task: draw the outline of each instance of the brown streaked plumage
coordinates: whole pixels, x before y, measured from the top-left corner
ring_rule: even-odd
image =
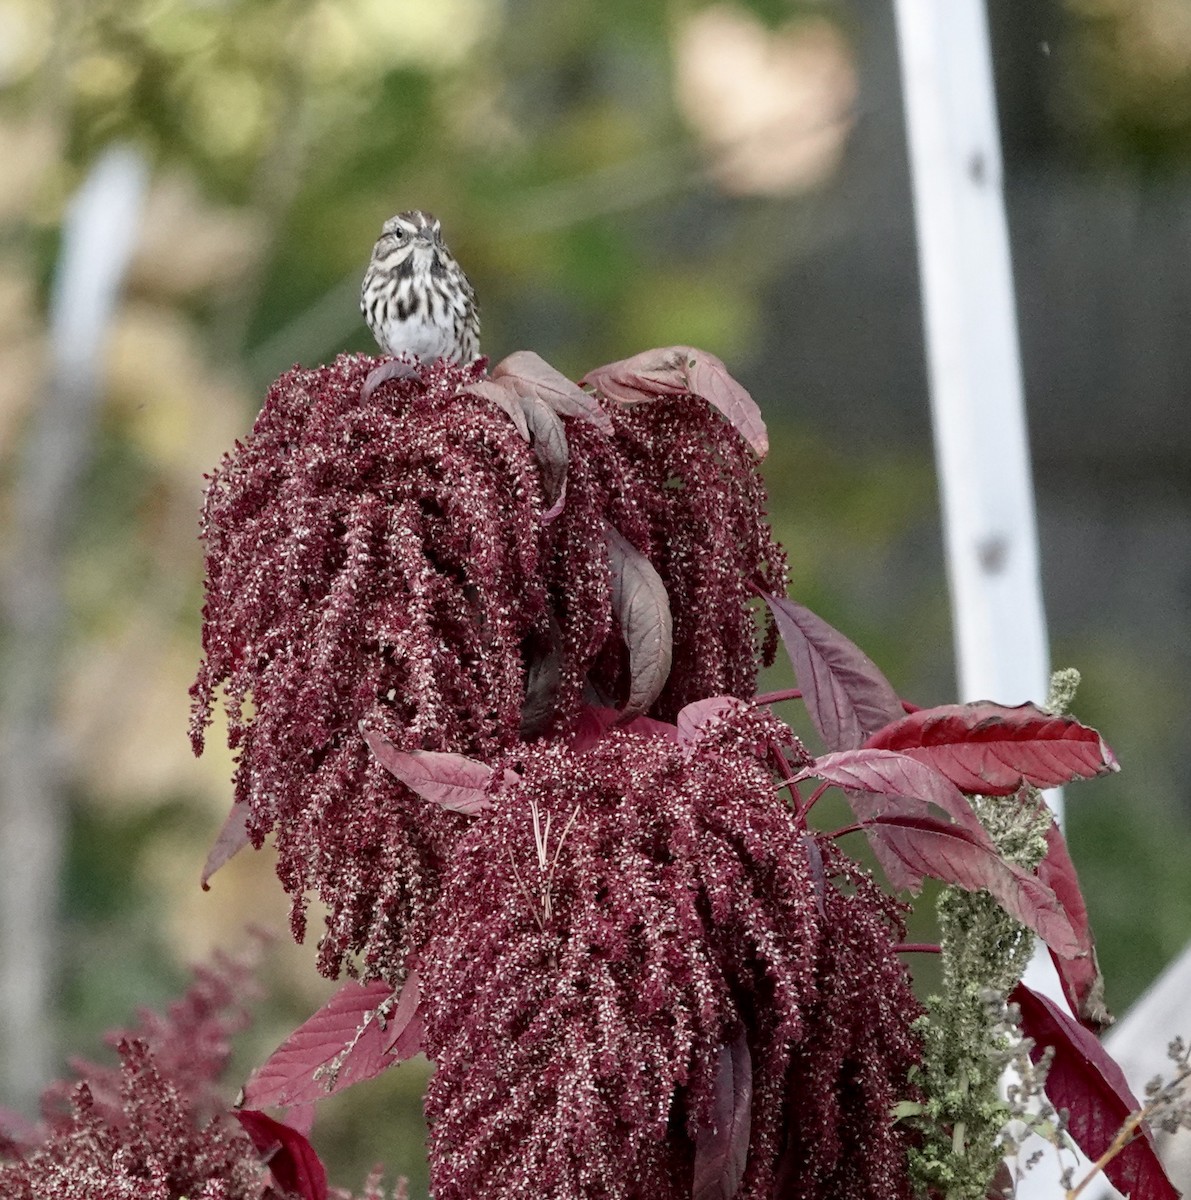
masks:
[[[444,243],[438,219],[418,209],[397,214],[384,223],[361,287],[361,310],[380,347],[389,354],[411,353],[426,363],[441,357],[453,362],[470,362],[479,356],[479,317],[473,286]]]

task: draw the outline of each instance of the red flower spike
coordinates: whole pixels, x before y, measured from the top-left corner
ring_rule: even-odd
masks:
[[[790,737],[769,713],[746,706],[704,726],[696,740],[682,744],[674,727],[651,720],[609,730],[593,713],[593,740],[579,753],[559,743],[524,747],[517,754],[521,778],[463,834],[450,862],[434,930],[420,956],[427,1051],[437,1064],[427,1094],[433,1192],[441,1200],[514,1200],[530,1191],[564,1199],[689,1200],[692,1194],[770,1196],[784,1145],[795,1145],[790,1171],[799,1187],[847,1200],[879,1195],[907,1200],[904,1131],[887,1120],[917,1051],[909,1028],[919,1011],[894,948],[903,935],[892,903],[829,842],[807,837],[755,749]]]
[[[1020,982],[1008,999],[1020,1007],[1022,1031],[1035,1042],[1031,1055],[1036,1062],[1048,1047],[1054,1051],[1044,1090],[1056,1109],[1068,1111],[1068,1131],[1089,1159],[1095,1161],[1108,1149],[1124,1121],[1143,1107],[1132,1093],[1118,1064],[1111,1058],[1095,1037],[1048,999]],[[1179,1193],[1171,1183],[1156,1152],[1152,1134],[1143,1123],[1131,1142],[1103,1168],[1107,1178],[1121,1193],[1148,1200],[1178,1200]]]
[[[488,763],[529,736],[567,736],[578,720],[586,687],[663,720],[704,695],[752,695],[758,666],[772,658],[772,630],[759,647],[752,606],[758,586],[784,590],[787,567],[765,521],[765,496],[753,456],[732,428],[685,390],[627,410],[584,394],[533,355],[514,355],[487,381],[478,368],[436,363],[415,374],[376,372],[377,360],[352,354],[327,367],[289,372],[275,383],[250,435],[211,476],[203,519],[207,566],[203,664],[193,688],[192,741],[199,750],[217,691],[227,691],[229,741],[236,754],[235,796],[254,842],[274,831],[280,879],[290,896],[293,934],[304,937],[306,896],[314,891],[329,909],[318,967],[333,976],[351,955],[371,974],[395,980],[425,935],[442,869],[465,825],[438,805],[427,806],[377,763],[359,730],[360,721],[399,752],[446,752]],[[611,555],[604,537],[610,527],[625,539]],[[233,846],[226,840],[213,851],[212,870]],[[665,666],[670,642],[678,668]]]
[[[968,704],[940,706],[909,714],[870,735],[866,747],[898,750],[930,764],[968,793],[989,795],[1010,795],[1025,782],[1043,789],[1120,770],[1116,758],[1097,733],[1070,717],[1050,714],[1028,703],[1011,708],[984,701]]]

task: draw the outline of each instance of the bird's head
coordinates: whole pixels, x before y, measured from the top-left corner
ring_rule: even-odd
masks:
[[[373,252],[374,260],[383,265],[394,265],[404,259],[424,259],[437,256],[442,250],[443,246],[440,221],[431,214],[417,209],[397,214],[385,221]]]

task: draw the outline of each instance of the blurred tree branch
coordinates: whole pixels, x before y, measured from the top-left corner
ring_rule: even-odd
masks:
[[[91,456],[101,389],[99,359],[115,299],[128,262],[148,173],[139,154],[118,147],[102,156],[76,197],[66,227],[51,316],[51,368],[44,401],[35,408],[21,449],[13,492],[12,534],[0,591],[3,627],[0,709],[0,818],[5,834],[0,840],[0,1004],[5,1014],[0,1045],[4,1091],[13,1104],[31,1105],[51,1073],[51,996],[57,981],[58,902],[64,829],[63,797],[64,765],[57,715],[65,641],[64,576],[81,480]]]

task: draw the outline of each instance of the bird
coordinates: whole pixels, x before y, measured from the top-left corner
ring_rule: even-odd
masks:
[[[361,286],[361,311],[380,348],[390,355],[414,354],[422,364],[441,359],[456,363],[469,364],[479,357],[479,315],[473,285],[444,242],[439,220],[427,211],[411,210],[396,214],[384,222]]]

